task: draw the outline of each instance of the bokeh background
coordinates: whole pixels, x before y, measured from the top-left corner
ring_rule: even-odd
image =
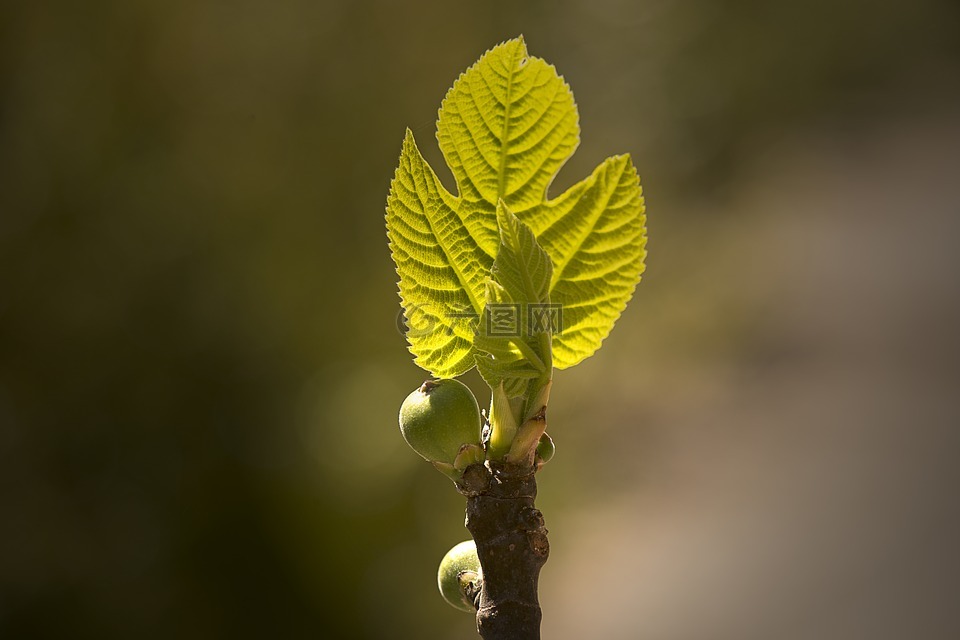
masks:
[[[512,2],[256,1],[72,2],[65,0],[0,5],[0,638],[472,638],[472,621],[442,604],[433,581],[442,553],[464,538],[462,499],[442,477],[405,447],[395,424],[399,404],[426,376],[412,363],[397,327],[398,298],[382,220],[386,195],[407,125],[449,184],[433,139],[436,109],[455,77],[493,44],[523,33],[532,53],[554,63],[573,88],[581,114],[582,146],[556,179],[554,195],[613,153],[630,152],[641,173],[649,212],[649,266],[636,295],[598,356],[556,376],[550,426],[559,454],[540,476],[540,503],[551,531],[552,556],[542,575],[543,637],[680,640],[960,638],[960,471],[960,36],[960,10],[948,0],[760,2],[582,0]],[[473,373],[466,377],[484,404],[489,396]]]

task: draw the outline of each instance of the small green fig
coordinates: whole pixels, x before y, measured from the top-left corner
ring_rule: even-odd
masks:
[[[478,589],[482,573],[475,543],[472,539],[460,543],[450,549],[441,561],[438,572],[438,586],[442,596],[450,605],[457,609],[470,612],[476,612],[473,597]]]
[[[427,380],[405,399],[400,409],[399,422],[401,433],[411,448],[428,461],[454,466],[464,444],[480,446],[481,430],[481,418],[478,404],[472,392],[462,383],[453,379]]]
[[[555,445],[551,437],[545,432],[541,436],[536,449],[536,463],[538,471],[544,464],[548,463],[554,456],[556,449]]]

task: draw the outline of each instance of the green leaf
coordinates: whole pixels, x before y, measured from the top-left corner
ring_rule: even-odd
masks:
[[[528,212],[522,219],[535,231],[539,242],[551,257],[554,267],[550,298],[562,308],[561,332],[553,336],[554,366],[561,369],[571,367],[594,353],[609,333],[631,297],[644,269],[646,238],[644,203],[637,173],[628,155],[607,158],[587,179],[572,187],[557,199],[547,202]]]
[[[407,336],[417,363],[440,377],[460,375],[471,367],[479,350],[473,348],[474,331],[487,303],[517,303],[518,290],[503,269],[490,285],[486,278],[503,248],[503,231],[514,215],[528,227],[554,266],[545,299],[562,305],[562,332],[552,335],[552,365],[549,348],[537,354],[544,366],[571,367],[596,351],[629,300],[642,272],[646,241],[643,201],[636,173],[627,155],[607,159],[587,178],[553,200],[546,200],[549,183],[579,144],[578,114],[570,89],[549,63],[529,55],[522,37],[494,47],[460,77],[446,95],[439,113],[437,140],[456,181],[457,196],[448,192],[421,156],[408,130],[387,206],[388,236],[400,279],[400,294],[409,328]],[[499,344],[483,344],[484,369],[493,355],[498,367],[512,367],[517,377],[536,365],[520,347],[506,349]],[[504,213],[497,215],[502,200]]]
[[[529,227],[521,222],[501,201],[497,214],[500,237],[500,246],[491,271],[491,278],[486,284],[486,304],[475,336],[476,359],[479,372],[490,387],[494,388],[503,383],[508,398],[522,395],[526,390],[528,379],[549,378],[552,367],[549,322],[543,322],[536,312],[546,307],[550,301],[549,293],[553,271],[550,259],[545,251],[541,248]]]
[[[491,255],[495,255],[498,238],[495,212],[500,199],[516,214],[542,203],[548,186],[559,169],[579,144],[578,115],[570,89],[553,67],[541,59],[529,56],[522,36],[494,47],[460,77],[446,95],[439,113],[437,137],[441,151],[456,180],[465,217],[472,221],[481,245]]]
[[[387,206],[387,225],[391,251],[400,276],[399,289],[408,327],[407,336],[416,363],[439,377],[452,377],[462,374],[474,366],[472,347],[475,319],[483,309],[482,297],[491,261],[481,250],[456,212],[457,202],[443,187],[416,147],[412,133],[407,130],[399,165],[393,180]]]

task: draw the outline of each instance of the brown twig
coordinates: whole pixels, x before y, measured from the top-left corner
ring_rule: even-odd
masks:
[[[482,569],[482,581],[477,602],[477,620],[478,632],[484,640],[540,640],[541,611],[538,598],[538,584],[539,574],[549,555],[549,544],[542,514],[534,505],[537,489],[534,467],[520,467],[489,462],[471,466],[465,471],[460,490],[467,498],[466,526],[475,540]]]

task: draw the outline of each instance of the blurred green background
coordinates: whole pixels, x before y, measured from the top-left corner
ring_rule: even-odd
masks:
[[[442,604],[433,581],[441,555],[463,538],[462,499],[443,478],[404,446],[395,423],[400,401],[426,377],[411,361],[397,327],[398,298],[382,220],[386,196],[407,125],[449,185],[433,136],[436,111],[453,79],[492,45],[522,33],[532,54],[554,63],[573,88],[581,114],[582,144],[554,184],[554,195],[613,153],[631,152],[645,186],[650,236],[648,270],[628,309],[598,356],[556,375],[550,427],[559,451],[539,481],[554,552],[541,577],[546,639],[956,638],[960,633],[956,607],[960,425],[960,254],[960,10],[948,0],[765,2],[580,0],[515,2],[119,1],[4,3],[0,9],[0,638],[472,638],[472,621]],[[466,378],[486,404],[484,387],[472,373]]]

